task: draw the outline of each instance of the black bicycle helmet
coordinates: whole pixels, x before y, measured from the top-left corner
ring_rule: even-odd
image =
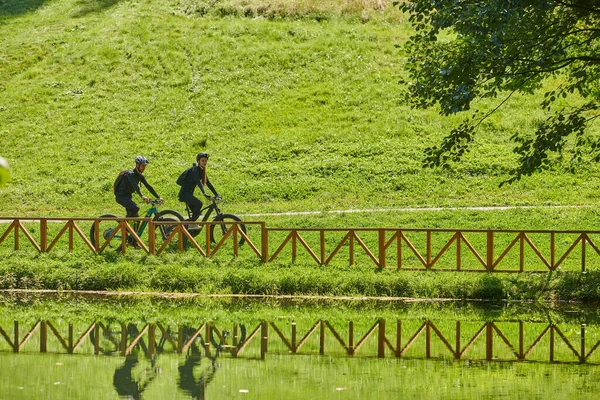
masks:
[[[137,157],[136,155],[135,162],[137,164],[149,164],[149,162],[146,157],[142,156],[143,155],[138,155]]]
[[[199,152],[201,153],[198,153],[196,160],[200,160],[202,158],[207,158],[207,159],[209,158],[209,154],[204,152]]]

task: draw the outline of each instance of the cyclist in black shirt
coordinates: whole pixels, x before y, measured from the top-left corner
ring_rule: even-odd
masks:
[[[135,159],[136,166],[130,170],[124,171],[120,177],[121,177],[115,185],[115,196],[116,202],[125,208],[127,213],[127,217],[139,217],[139,206],[133,201],[132,196],[134,192],[138,194],[146,204],[152,200],[142,194],[139,184],[143,184],[153,196],[162,202],[162,199],[151,185],[147,181],[143,174],[146,166],[150,162],[143,156],[137,156]]]
[[[181,185],[178,197],[179,201],[186,203],[192,212],[192,220],[196,220],[199,218],[203,204],[201,200],[194,196],[194,190],[198,186],[205,197],[210,198],[210,196],[205,192],[205,187],[208,187],[216,197],[220,197],[208,178],[206,171],[209,154],[202,152],[197,155],[197,159],[198,166],[194,164],[192,168],[187,169],[179,178],[177,183]]]

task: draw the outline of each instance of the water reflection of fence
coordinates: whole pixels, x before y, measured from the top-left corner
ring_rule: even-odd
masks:
[[[227,227],[226,233],[215,242],[211,242],[209,225],[216,222],[198,222],[205,227],[205,233],[195,237],[191,235],[185,222],[161,221],[139,218],[148,221],[148,234],[145,240],[137,236],[125,218],[116,220],[118,239],[114,234],[105,240],[92,240],[83,232],[103,220],[96,218],[44,218],[38,219],[0,218],[0,221],[9,221],[0,237],[0,246],[13,244],[15,250],[20,250],[23,241],[32,245],[39,252],[50,252],[65,241],[67,251],[73,251],[76,246],[83,246],[97,253],[103,252],[114,243],[117,249],[125,254],[128,244],[125,236],[130,235],[142,250],[150,254],[159,255],[167,250],[184,251],[184,241],[188,243],[187,251],[196,251],[207,258],[230,250],[236,257],[243,251],[267,262],[286,256],[295,261],[299,259],[324,265],[346,256],[351,265],[358,263],[373,263],[380,268],[393,267],[404,270],[440,270],[502,272],[545,272],[559,269],[584,271],[600,267],[600,231],[497,230],[369,228],[268,228],[264,222],[243,222],[248,231],[243,230],[240,222],[218,222]],[[167,237],[162,238],[159,233],[166,224],[173,228]],[[246,244],[242,248],[238,243],[243,239]],[[39,239],[33,235],[39,230]]]
[[[147,323],[140,329],[134,324],[119,323],[119,329],[115,330],[101,322],[92,323],[76,335],[73,322],[68,323],[66,336],[51,321],[37,321],[21,338],[21,326],[18,321],[14,321],[12,336],[0,325],[0,334],[8,345],[9,351],[18,352],[27,351],[35,341],[41,353],[49,352],[49,341],[56,339],[59,345],[55,352],[72,354],[92,350],[94,354],[111,353],[127,356],[141,347],[148,357],[158,353],[168,352],[186,354],[191,346],[200,346],[210,357],[212,344],[222,354],[227,353],[234,357],[238,357],[248,352],[248,347],[254,345],[255,356],[264,359],[269,351],[274,348],[274,353],[309,354],[341,353],[350,356],[376,356],[383,359],[387,354],[397,358],[450,358],[458,360],[519,361],[539,361],[584,363],[599,364],[600,358],[595,353],[600,344],[597,338],[600,328],[583,325],[559,326],[559,324],[516,321],[471,321],[463,322],[403,321],[398,320],[389,326],[383,318],[355,329],[354,322],[348,322],[347,335],[342,333],[343,329],[325,320],[318,320],[303,332],[299,332],[297,324],[292,322],[285,326],[281,323],[262,321],[248,329],[244,324],[233,324],[231,331],[210,322],[203,323],[199,327],[181,326],[174,331],[160,323]],[[543,342],[547,347],[541,350]]]

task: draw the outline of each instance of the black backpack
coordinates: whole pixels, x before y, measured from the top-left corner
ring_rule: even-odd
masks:
[[[176,183],[181,186],[183,186],[187,180],[189,175],[191,171],[196,165],[195,162],[191,167],[182,172],[178,178],[177,179]]]
[[[117,189],[121,184],[125,176],[125,174],[127,171],[128,170],[124,170],[120,172],[119,173],[117,177],[114,182],[113,187],[113,193],[116,194]]]

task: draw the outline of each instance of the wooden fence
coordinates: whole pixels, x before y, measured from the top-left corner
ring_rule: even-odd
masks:
[[[11,330],[0,326],[0,350],[17,352],[30,351],[49,352],[52,347],[56,353],[83,353],[127,355],[140,349],[149,357],[155,354],[166,353],[186,354],[191,346],[199,346],[207,355],[211,356],[211,342],[225,355],[265,359],[268,352],[295,354],[332,354],[352,356],[410,358],[470,360],[562,362],[600,364],[600,354],[595,354],[600,344],[598,337],[599,327],[589,327],[585,325],[563,325],[544,322],[502,321],[442,321],[437,324],[431,320],[411,321],[394,320],[390,323],[381,318],[369,326],[355,327],[351,320],[347,326],[337,326],[324,319],[304,326],[302,333],[295,322],[258,321],[254,327],[234,323],[229,331],[210,322],[201,323],[199,327],[181,326],[173,330],[160,323],[146,323],[139,330],[136,324],[119,323],[116,329],[99,321],[87,324],[75,334],[74,322],[68,323],[66,335],[51,321],[37,321],[22,336],[20,323],[16,320]]]
[[[442,229],[390,228],[268,228],[265,222],[197,222],[205,231],[194,238],[188,229],[189,222],[158,221],[142,218],[132,219],[118,218],[112,220],[116,229],[107,239],[98,235],[92,241],[88,233],[92,225],[98,227],[107,220],[96,218],[49,218],[27,219],[0,217],[0,239],[0,245],[20,250],[24,243],[41,252],[49,252],[59,248],[73,251],[75,247],[82,246],[96,253],[103,253],[112,246],[123,254],[129,249],[127,239],[128,234],[142,251],[157,256],[167,251],[196,251],[207,258],[226,252],[237,257],[240,253],[254,255],[266,263],[285,256],[294,261],[302,260],[325,266],[342,258],[351,265],[373,263],[379,268],[391,267],[404,270],[447,270],[477,272],[547,272],[559,269],[584,271],[600,269],[600,231]],[[215,242],[211,242],[209,225],[226,225],[226,233]],[[142,238],[137,235],[131,225],[132,220],[148,222],[147,233]],[[165,239],[159,233],[164,224],[173,229]]]

